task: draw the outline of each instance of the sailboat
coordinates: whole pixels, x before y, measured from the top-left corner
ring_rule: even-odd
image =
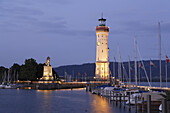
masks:
[[[3,89],[5,87],[6,75],[6,71],[4,71],[4,77],[2,83],[1,85],[0,83],[0,89]]]
[[[8,80],[6,85],[3,87],[6,89],[11,89],[12,88],[11,84],[9,80],[10,74],[10,70],[8,70],[8,79],[6,80]]]

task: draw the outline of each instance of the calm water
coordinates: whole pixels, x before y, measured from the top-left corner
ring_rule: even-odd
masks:
[[[115,103],[111,102],[105,98],[101,97],[97,95],[94,95],[90,93],[85,91],[85,89],[64,90],[56,90],[50,91],[44,90],[46,91],[38,90],[26,90],[6,89],[0,89],[0,113],[129,113],[127,108],[123,109],[122,110],[118,104],[116,107]],[[133,111],[130,113],[134,113]]]

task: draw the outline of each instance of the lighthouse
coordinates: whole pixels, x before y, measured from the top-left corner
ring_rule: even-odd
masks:
[[[102,16],[99,20],[98,18],[99,24],[100,25],[96,26],[96,35],[97,39],[96,48],[96,64],[95,75],[96,79],[101,80],[108,80],[109,78],[110,73],[109,72],[109,55],[108,40],[109,28],[110,27],[106,26],[106,18],[105,20]]]

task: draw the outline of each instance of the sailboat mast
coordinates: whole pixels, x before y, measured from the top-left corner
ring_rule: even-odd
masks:
[[[165,69],[166,73],[165,71],[166,75],[166,87],[168,87],[168,65],[166,59],[165,62]]]
[[[17,84],[18,82],[18,71],[17,73]]]
[[[139,82],[139,86],[140,84],[140,66],[138,66],[138,76]],[[140,62],[138,62],[138,65],[139,65]]]
[[[160,87],[162,87],[162,78],[161,65],[161,40],[160,27],[160,22],[158,22],[159,30],[159,56],[160,62],[159,60],[160,66]]]
[[[72,80],[73,82],[75,78],[74,77],[74,70],[72,70]]]
[[[120,82],[120,60],[119,49],[119,45],[117,49],[118,49],[118,78]]]
[[[119,81],[123,82],[122,81],[122,77],[121,66],[121,58],[119,49],[119,45],[118,47],[118,71]]]
[[[13,76],[14,74],[14,84],[15,82],[15,69],[14,72]]]
[[[122,77],[123,75],[122,79],[123,83],[124,83],[124,65],[122,61],[121,65],[122,63],[122,70],[123,68],[122,73]]]
[[[9,68],[8,73],[8,84],[9,82],[9,78],[10,74],[9,76],[10,70]]]
[[[131,71],[130,60],[130,56],[128,56],[128,60],[129,68],[129,83],[131,83]]]
[[[152,70],[151,63],[151,59],[150,61],[150,65],[149,63],[150,67],[150,85],[152,82]]]
[[[113,75],[114,79],[116,79],[115,70],[115,61],[116,63],[115,59],[114,50],[113,51]]]
[[[137,59],[136,46],[136,37],[135,35],[134,41],[135,49],[134,53],[135,57],[135,77],[136,87],[137,85]]]
[[[3,81],[5,84],[6,80],[6,71],[4,71],[4,77]]]
[[[120,71],[121,83],[123,81],[122,72],[122,67],[121,56],[120,57]],[[120,53],[119,54],[120,56]]]
[[[167,62],[165,60],[165,64],[166,72],[166,87],[168,87],[167,82]]]

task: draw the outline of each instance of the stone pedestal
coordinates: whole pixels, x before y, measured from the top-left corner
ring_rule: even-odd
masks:
[[[54,80],[52,72],[52,66],[44,66],[43,75],[42,80]]]

